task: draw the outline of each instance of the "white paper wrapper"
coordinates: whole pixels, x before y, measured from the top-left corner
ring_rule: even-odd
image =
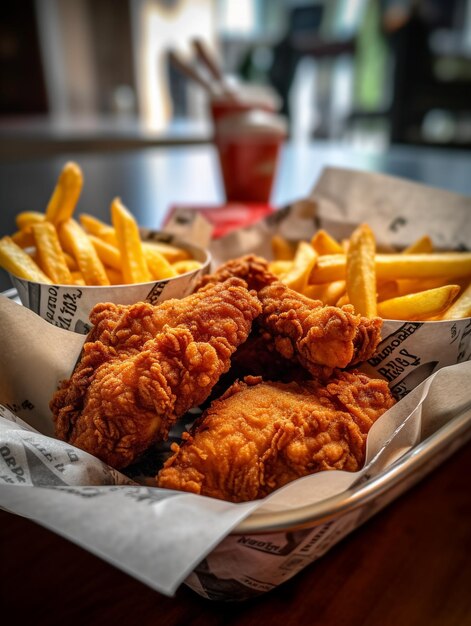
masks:
[[[61,378],[69,376],[80,353],[84,337],[52,326],[31,312],[2,296],[0,300],[0,402],[3,406],[0,417],[0,503],[5,509],[28,517],[66,537],[165,594],[172,594],[183,581],[203,596],[216,599],[243,599],[268,590],[296,574],[412,483],[412,479],[393,492],[381,494],[369,505],[310,529],[299,531],[240,535],[231,533],[242,520],[253,514],[293,511],[294,520],[298,508],[324,501],[376,476],[459,415],[471,423],[471,363],[469,359],[469,319],[454,325],[435,323],[450,349],[436,357],[426,325],[386,324],[377,362],[372,359],[368,367],[382,368],[401,400],[375,423],[368,436],[366,465],[360,473],[325,472],[299,479],[261,501],[237,505],[207,498],[140,485],[86,453],[54,438],[48,403]],[[254,250],[268,255],[267,236],[278,230],[308,238],[318,222],[316,201],[312,199],[288,209],[258,225],[216,241],[212,251],[221,259]],[[350,229],[360,216],[345,207]],[[449,454],[465,440],[458,439],[446,449]],[[375,174],[360,186],[374,186]],[[442,228],[453,221],[447,212]],[[413,207],[401,205],[401,210],[413,213]],[[431,458],[430,469],[441,460]],[[387,210],[392,220],[394,205]],[[403,182],[396,181],[396,185],[401,191]]]

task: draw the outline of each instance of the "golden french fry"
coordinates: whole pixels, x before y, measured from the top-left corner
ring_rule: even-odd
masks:
[[[345,280],[346,258],[346,254],[337,254],[333,255],[323,255],[318,257],[316,264],[311,272],[308,282],[313,284],[324,283],[340,280]]]
[[[403,254],[429,253],[433,252],[433,244],[431,239],[428,235],[424,235],[402,251]]]
[[[174,263],[178,261],[183,260],[191,259],[190,253],[186,250],[173,245],[161,242],[153,241],[147,241],[142,243],[144,252],[146,256],[149,250],[152,252],[156,250],[165,258],[171,263]]]
[[[122,272],[112,267],[106,267],[105,265],[105,270],[111,285],[120,285],[124,284],[124,282]]]
[[[35,245],[34,237],[32,233],[31,228],[28,229],[20,230],[11,235],[12,241],[22,248],[27,248]]]
[[[378,314],[382,317],[387,319],[410,320],[422,320],[434,317],[438,315],[448,308],[460,291],[459,285],[447,285],[442,287],[437,288],[403,296],[384,301],[378,304]]]
[[[345,293],[346,287],[346,281],[333,281],[335,282],[315,285],[309,284],[305,285],[302,293],[312,299],[321,301],[326,305],[332,306],[336,304],[341,296]]]
[[[314,285],[310,284],[307,284],[303,287],[302,294],[314,300],[323,301],[324,293],[325,295],[325,290],[329,283],[319,284]]]
[[[55,227],[51,222],[44,221],[32,225],[32,230],[35,241],[38,263],[42,270],[51,278],[54,283],[61,284],[70,284],[73,280],[65,258]]]
[[[175,262],[172,266],[176,270],[177,274],[181,274],[201,268],[201,263],[195,260],[191,259],[189,260],[183,260]]]
[[[274,234],[271,240],[271,244],[274,260],[292,260],[294,257],[296,249],[296,245],[290,242],[280,235],[278,234]]]
[[[374,235],[370,228],[367,224],[362,224],[351,234],[349,248],[346,257],[346,288],[350,303],[354,306],[355,312],[367,317],[375,317],[377,311],[376,290],[375,253],[376,245]]]
[[[65,251],[63,251],[64,257],[68,268],[70,272],[78,271],[78,267],[77,263],[75,259],[72,255]]]
[[[71,218],[73,214],[81,192],[83,184],[83,176],[80,167],[74,162],[67,162],[64,166],[59,176],[56,186],[46,209],[45,215],[46,219],[56,225]]]
[[[45,221],[45,214],[40,212],[32,211],[24,211],[17,214],[15,219],[17,227],[20,231],[23,230],[27,230],[31,225]]]
[[[332,254],[343,254],[344,250],[340,244],[328,233],[322,229],[315,233],[311,239],[311,244],[316,251],[319,255]]]
[[[377,298],[378,302],[385,300],[394,298],[404,294],[400,294],[398,282],[400,281],[394,280],[390,281],[379,282],[377,285]],[[415,291],[416,292],[420,290],[421,289],[413,289],[410,293]]]
[[[342,281],[334,281],[325,285],[324,286],[325,290],[323,294],[323,302],[327,305],[335,305],[338,301],[346,292],[346,281],[340,280]]]
[[[283,260],[279,260],[271,261],[269,264],[269,271],[275,275],[281,277],[286,274],[292,269],[293,265],[292,260]]]
[[[383,254],[376,254],[375,259],[376,276],[378,280],[392,280],[405,278],[410,279],[448,278],[454,280],[471,275],[471,252],[448,252],[436,253],[426,254],[403,254],[399,253]],[[345,278],[346,264],[346,255],[324,255],[319,258],[310,276],[309,283],[315,283],[330,282],[336,280],[341,280]]]
[[[170,264],[168,260],[155,248],[148,247],[144,252],[145,259],[153,280],[161,280],[175,276],[179,273],[183,273],[190,270],[184,269],[181,271],[175,266],[179,263],[185,264],[186,263],[195,263],[198,267],[202,266],[199,262],[190,260],[180,260],[174,265]]]
[[[72,219],[61,222],[58,227],[59,239],[64,250],[74,257],[87,285],[109,285],[110,283],[105,271],[103,264],[99,258],[95,249],[87,234],[76,220]]]
[[[349,300],[348,295],[347,293],[344,293],[338,300],[336,303],[336,306],[340,307],[350,304]]]
[[[133,216],[122,203],[119,198],[115,198],[111,205],[111,211],[112,221],[115,231],[118,244],[122,259],[122,270],[125,283],[135,283],[148,282],[152,280],[143,251],[138,226]]]
[[[71,272],[72,278],[72,283],[76,285],[85,286],[86,284],[82,274],[79,270],[77,270]]]
[[[94,235],[88,234],[88,236],[94,247],[100,259],[104,265],[115,269],[121,272],[122,266],[120,250],[117,247]]]
[[[26,280],[42,283],[51,284],[52,282],[27,253],[8,236],[4,236],[0,241],[0,266],[13,275]]]
[[[318,256],[316,252],[308,242],[301,241],[298,245],[292,264],[292,268],[285,274],[281,278],[282,282],[292,289],[297,291],[302,292],[307,283],[312,270],[316,263]]]
[[[103,222],[99,219],[85,213],[81,213],[79,217],[81,225],[87,232],[112,245],[118,247],[115,229],[110,225]],[[147,253],[151,259],[154,252],[157,251],[171,263],[181,260],[190,259],[191,255],[188,251],[170,244],[154,241],[142,242],[142,247],[147,261]]]
[[[95,217],[85,213],[81,213],[79,216],[79,220],[81,225],[87,233],[93,235],[111,245],[118,247],[115,230],[112,226],[102,221]]]
[[[378,285],[377,294],[378,302],[381,301],[417,292],[435,288],[449,284],[452,282],[448,276],[443,278],[417,279],[400,279],[393,281],[388,281],[382,282]]]
[[[458,319],[467,317],[471,317],[471,282],[468,285],[456,300],[445,312],[442,317],[442,319]]]

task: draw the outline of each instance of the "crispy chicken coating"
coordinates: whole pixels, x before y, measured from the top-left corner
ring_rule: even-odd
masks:
[[[278,280],[257,292],[262,305],[262,313],[257,319],[257,324],[273,338],[276,349],[284,358],[296,360],[314,376],[329,376],[334,368],[345,368],[360,363],[373,355],[380,340],[382,321],[380,317],[371,319],[354,314],[354,309],[350,304],[343,307],[324,306],[322,302],[313,300],[291,289]]]
[[[50,403],[58,437],[91,453],[116,468],[123,468],[135,461],[137,457],[154,443],[167,437],[170,426],[188,410],[204,401],[221,375],[229,369],[231,355],[248,336],[253,320],[261,311],[257,297],[245,288],[243,281],[234,278],[180,300],[170,300],[156,306],[140,303],[127,307],[112,305],[98,305],[90,317],[98,322],[86,342],[79,362],[72,376],[61,384]]]
[[[250,287],[256,290],[262,304],[262,313],[257,319],[256,325],[259,329],[257,341],[257,352],[253,351],[253,365],[251,373],[258,374],[266,359],[264,355],[260,363],[257,355],[278,352],[279,357],[271,362],[269,371],[275,378],[277,362],[280,366],[279,373],[286,370],[286,364],[290,361],[302,366],[313,376],[326,378],[331,375],[334,368],[345,368],[361,363],[372,356],[380,340],[382,321],[379,317],[371,319],[355,314],[352,305],[342,307],[326,306],[320,301],[313,300],[288,287],[269,271],[269,264],[264,258],[254,255],[247,255],[224,263],[212,274],[204,276],[200,284],[216,283],[230,276],[236,276],[244,279]],[[243,346],[236,356],[239,363],[242,359],[248,364],[247,356],[250,352]]]
[[[172,444],[173,453],[157,476],[157,486],[185,491],[235,502],[248,501],[265,497],[276,489],[300,477],[324,470],[358,471],[364,463],[367,434],[372,425],[394,402],[386,382],[358,373],[339,372],[325,384],[314,381],[283,383],[262,381],[261,377],[247,377],[244,382],[237,382],[205,411],[191,433],[185,433],[182,445]]]
[[[238,258],[230,260],[221,265],[214,273],[203,276],[198,285],[198,289],[208,284],[214,284],[226,280],[231,277],[238,277],[243,279],[247,284],[249,289],[254,289],[258,291],[265,286],[270,284],[278,280],[276,276],[269,271],[269,262],[264,258],[253,254],[249,254]]]

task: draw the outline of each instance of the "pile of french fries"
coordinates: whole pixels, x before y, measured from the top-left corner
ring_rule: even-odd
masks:
[[[271,270],[287,285],[310,298],[332,305],[352,304],[356,312],[368,317],[380,316],[385,319],[430,321],[459,319],[471,316],[471,253],[461,252],[436,252],[430,237],[424,236],[400,253],[378,253],[374,234],[368,224],[361,224],[351,235],[349,239],[339,242],[324,230],[317,231],[309,242],[303,241],[293,244],[276,234],[272,239],[273,259],[270,265]]]
[[[192,258],[188,251],[168,244],[142,241],[136,219],[117,197],[111,202],[111,224],[107,224],[88,214],[81,214],[77,220],[73,217],[83,184],[83,176],[80,166],[74,162],[68,162],[63,167],[45,212],[27,211],[16,215],[18,232],[0,239],[0,266],[17,277],[40,283],[70,285],[112,285],[133,284],[167,279],[200,267],[201,263]]]

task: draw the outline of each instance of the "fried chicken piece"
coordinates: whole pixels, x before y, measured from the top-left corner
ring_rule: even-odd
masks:
[[[159,487],[181,490],[234,502],[250,501],[264,497],[286,484],[300,477],[324,470],[358,471],[364,463],[367,434],[372,425],[394,402],[386,382],[358,373],[339,372],[324,385],[315,381],[296,383],[263,382],[260,377],[247,377],[244,382],[237,382],[205,411],[191,433],[185,433],[182,445],[172,444],[173,453],[155,478]]]
[[[244,280],[247,284],[249,289],[253,289],[257,291],[279,279],[270,271],[268,261],[264,258],[253,254],[249,254],[235,259],[230,260],[220,266],[214,273],[203,276],[197,286],[198,289],[208,284],[214,284],[226,280],[231,277],[238,277]]]
[[[205,341],[223,331],[224,336],[229,333],[231,342],[238,344],[245,340],[245,327],[240,328],[236,322],[241,313],[252,320],[261,308],[254,298],[254,294],[248,295],[246,281],[232,277],[227,280],[208,285],[202,289],[182,299],[169,299],[156,306],[143,301],[132,305],[118,305],[111,303],[97,304],[90,313],[90,321],[93,327],[88,337],[89,341],[98,341],[117,351],[125,351],[132,353],[139,351],[146,342],[151,339],[167,325],[174,327],[181,326],[189,327],[195,339]],[[231,322],[234,313],[235,322]]]
[[[278,280],[257,292],[262,305],[262,313],[257,319],[257,324],[272,337],[277,351],[286,359],[296,360],[314,376],[328,377],[334,368],[345,368],[360,363],[373,355],[380,340],[382,321],[379,317],[371,319],[355,314],[351,304],[342,307],[324,306],[322,302],[313,300],[289,288]]]
[[[282,369],[289,361],[299,363],[314,376],[326,378],[331,375],[334,368],[344,368],[361,363],[372,356],[380,340],[382,321],[379,317],[371,319],[354,314],[354,309],[350,304],[343,307],[326,306],[320,301],[313,300],[289,288],[269,271],[269,263],[264,258],[254,255],[247,255],[222,264],[216,272],[202,278],[200,285],[213,284],[230,276],[236,276],[244,279],[249,287],[256,290],[262,304],[262,314],[257,320],[257,324],[263,332],[258,334],[264,337],[265,348],[273,354],[273,346],[284,360],[281,364]],[[236,358],[244,358],[248,353],[247,348],[242,348]]]
[[[260,311],[260,303],[254,294],[248,291],[241,280],[231,279],[219,285],[209,287],[198,294],[152,307],[143,303],[126,307],[107,306],[118,315],[100,319],[101,333],[91,332],[104,340],[86,341],[80,361],[70,379],[63,382],[51,401],[50,406],[54,417],[56,436],[93,454],[115,468],[125,468],[154,443],[167,437],[170,426],[188,410],[204,401],[221,375],[229,369],[231,355],[248,336],[253,320]],[[106,308],[98,307],[101,314]],[[106,319],[110,321],[108,329]]]

